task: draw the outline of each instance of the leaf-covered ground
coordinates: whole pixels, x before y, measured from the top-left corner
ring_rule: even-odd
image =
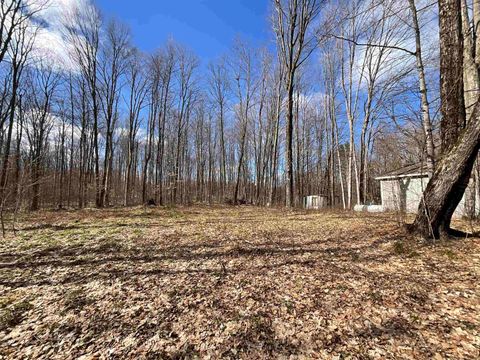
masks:
[[[474,238],[428,246],[408,237],[388,215],[290,212],[249,207],[193,207],[176,209],[93,210],[70,212],[42,212],[20,220],[16,237],[11,235],[0,242],[0,358],[16,359],[33,358],[139,358],[162,359],[201,358],[221,359],[304,358],[382,358],[443,359],[478,358],[480,349],[480,239]]]

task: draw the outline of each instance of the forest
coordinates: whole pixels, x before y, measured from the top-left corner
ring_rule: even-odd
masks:
[[[212,46],[178,41],[175,35],[194,23],[173,30],[159,22],[156,47],[148,50],[138,38],[139,24],[115,15],[115,6],[89,0],[2,0],[0,8],[0,283],[0,358],[143,358],[176,359],[205,358],[420,358],[429,359],[480,357],[480,241],[480,165],[477,160],[480,147],[480,1],[474,0],[292,0],[232,1],[246,7],[265,3],[263,25],[267,34],[261,41],[239,30],[222,50],[209,57],[194,48]],[[208,0],[200,4],[218,15],[228,11],[228,5]],[[195,6],[190,0],[178,0],[189,14]],[[147,20],[149,1],[139,1]],[[456,208],[466,209],[458,218]]]
[[[347,209],[379,198],[379,189],[373,177],[411,162],[427,161],[426,143],[433,147],[439,115],[438,44],[429,39],[436,28],[435,4],[419,3],[411,8],[395,1],[368,2],[362,1],[328,4],[321,1],[306,2],[293,39],[288,38],[288,14],[272,12],[270,21],[278,38],[278,49],[270,43],[256,49],[239,37],[232,40],[231,50],[207,64],[201,64],[199,59],[188,47],[171,40],[149,54],[136,49],[129,27],[119,20],[104,18],[95,6],[79,6],[63,14],[61,34],[69,50],[58,56],[35,44],[35,36],[42,38],[43,24],[37,19],[48,4],[39,3],[24,10],[22,0],[2,8],[3,17],[16,17],[2,36],[2,124],[3,202],[5,208],[19,207],[34,210],[41,208],[131,206],[153,201],[157,204],[228,203],[299,206],[304,195],[326,194],[330,205]],[[412,13],[415,14],[420,53],[416,58]]]

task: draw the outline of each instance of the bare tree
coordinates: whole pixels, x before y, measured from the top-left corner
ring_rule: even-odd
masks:
[[[209,81],[209,92],[214,102],[214,106],[217,108],[220,143],[220,176],[221,190],[220,197],[225,196],[227,182],[226,163],[225,131],[225,115],[227,103],[227,98],[230,86],[227,70],[224,59],[215,64],[213,62],[209,67],[210,74]]]
[[[148,105],[148,112],[147,135],[145,141],[144,159],[142,181],[142,201],[145,205],[147,201],[147,182],[150,168],[149,168],[153,153],[155,131],[158,117],[160,113],[161,103],[161,97],[160,93],[161,85],[161,73],[158,69],[158,63],[154,60],[158,60],[158,58],[153,58],[152,66],[154,67],[154,71],[152,71],[153,76],[151,78],[147,88],[149,100]]]
[[[418,20],[417,9],[415,4],[415,0],[409,0],[413,28],[415,35],[415,41],[416,49],[415,53],[416,57],[417,69],[418,74],[422,108],[422,122],[425,134],[425,138],[427,158],[427,167],[430,174],[433,174],[435,166],[435,150],[433,137],[432,124],[430,113],[430,106],[428,98],[428,93],[422,52],[420,26]]]
[[[96,193],[95,202],[97,207],[103,207],[103,202],[101,188],[100,159],[99,150],[99,119],[100,111],[99,86],[99,58],[100,40],[101,20],[99,12],[94,6],[89,5],[81,8],[77,7],[65,22],[68,39],[73,44],[73,58],[76,62],[80,70],[88,88],[91,104],[93,118],[92,131],[94,160],[95,192]]]
[[[2,228],[4,231],[3,220],[3,212],[6,199],[8,180],[8,175],[11,146],[13,130],[16,116],[16,109],[18,105],[18,94],[20,87],[22,75],[28,61],[33,48],[36,33],[37,29],[31,29],[26,22],[22,22],[15,30],[10,41],[8,50],[11,61],[11,93],[9,103],[7,131],[6,138],[3,142],[2,157],[2,164],[0,176],[0,202],[2,218]]]
[[[276,182],[277,178],[278,160],[279,136],[281,112],[282,108],[283,90],[283,66],[279,63],[275,72],[274,83],[275,93],[272,99],[272,105],[273,129],[270,160],[270,178],[268,202],[271,207],[274,202]]]
[[[103,113],[105,129],[104,128],[105,144],[104,161],[102,181],[102,187],[100,191],[101,202],[107,207],[109,204],[110,187],[109,187],[112,174],[113,148],[113,135],[119,115],[118,112],[118,106],[123,85],[122,76],[126,73],[127,60],[130,55],[130,33],[128,28],[124,25],[114,20],[108,23],[106,31],[106,40],[101,48],[99,67],[99,93],[100,105]]]
[[[164,202],[163,186],[164,182],[164,164],[166,136],[166,123],[167,115],[171,112],[172,102],[172,83],[177,61],[176,50],[173,43],[169,42],[164,51],[156,55],[160,58],[156,63],[162,66],[156,67],[156,71],[160,72],[161,85],[160,98],[160,102],[161,110],[158,119],[158,136],[157,145],[156,168],[156,199],[162,206]]]
[[[29,146],[31,173],[32,194],[31,211],[39,210],[41,174],[45,157],[46,144],[48,140],[50,132],[54,124],[52,117],[55,93],[60,81],[60,77],[53,67],[48,64],[44,64],[37,70],[32,70],[29,75],[29,84],[33,90],[30,94],[28,101],[29,108],[26,117],[26,121],[25,132],[28,138]]]
[[[134,161],[137,137],[141,122],[140,114],[144,106],[147,92],[147,82],[142,71],[142,67],[143,63],[140,61],[139,56],[134,54],[130,59],[127,74],[129,86],[128,106],[129,112],[127,126],[127,157],[125,175],[124,193],[123,202],[124,206],[129,206],[131,199],[131,190],[132,168]]]
[[[174,167],[173,176],[174,174],[174,179],[172,195],[172,201],[177,202],[177,195],[181,178],[180,168],[182,160],[181,156],[184,149],[182,149],[182,138],[185,134],[192,109],[192,105],[195,99],[195,71],[198,66],[198,60],[195,55],[194,55],[184,48],[177,48],[178,64],[177,80],[178,92],[178,103],[176,111],[176,118],[177,122],[176,127],[175,150]]]
[[[294,98],[295,76],[300,66],[305,62],[315,49],[316,42],[316,38],[310,34],[310,29],[312,24],[320,11],[321,0],[275,0],[276,15],[274,18],[274,28],[277,38],[277,46],[280,57],[285,70],[285,83],[287,94],[286,133],[286,206],[291,208],[294,204],[293,152],[293,136]]]
[[[15,40],[15,34],[20,31],[21,32],[29,26],[29,21],[37,14],[46,8],[49,4],[48,0],[32,2],[24,0],[8,0],[6,1],[2,1],[0,5],[0,64],[2,63],[10,48],[11,42]]]
[[[237,204],[239,199],[240,184],[242,176],[242,169],[245,174],[245,162],[247,138],[248,125],[253,104],[253,98],[258,86],[258,82],[254,75],[254,61],[252,51],[249,47],[242,42],[238,41],[235,46],[234,58],[232,64],[236,85],[236,93],[238,104],[235,110],[235,115],[238,121],[239,142],[238,143],[238,156],[236,166],[236,178],[233,196],[233,204]]]

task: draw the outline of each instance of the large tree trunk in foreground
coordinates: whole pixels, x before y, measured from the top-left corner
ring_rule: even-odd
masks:
[[[423,201],[421,201],[416,219],[412,228],[426,238],[438,238],[442,235],[450,233],[450,225],[453,214],[463,196],[469,180],[479,147],[480,135],[480,125],[477,120],[479,112],[478,100],[472,112],[470,120],[466,127],[466,120],[463,77],[463,41],[461,19],[461,5],[460,0],[439,0],[440,46],[440,76],[442,121],[441,122],[442,158],[425,191]]]
[[[463,72],[463,38],[461,22],[461,5],[460,0],[439,0],[440,53],[440,79],[441,111],[442,115],[441,128],[442,153],[447,153],[451,147],[455,144],[460,133],[465,126],[466,119],[464,95]]]
[[[420,204],[418,214],[413,225],[414,230],[426,238],[437,238],[450,232],[450,223],[453,213],[463,196],[469,181],[473,166],[480,147],[480,121],[478,121],[480,110],[480,104],[478,101],[472,113],[472,119],[468,122],[467,126],[458,138],[457,142],[441,159],[431,180],[427,186],[424,195],[424,200]]]

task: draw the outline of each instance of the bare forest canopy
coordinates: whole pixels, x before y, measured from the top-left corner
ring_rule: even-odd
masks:
[[[206,65],[185,45],[172,40],[150,53],[141,52],[133,43],[131,31],[122,21],[102,16],[95,4],[84,1],[62,12],[60,36],[63,56],[59,59],[45,50],[45,32],[53,19],[45,15],[56,2],[52,0],[8,0],[1,2],[0,83],[0,198],[2,209],[134,205],[139,204],[242,203],[299,206],[304,195],[315,194],[326,196],[330,205],[349,209],[356,203],[379,202],[379,186],[374,177],[404,165],[429,161],[438,133],[439,110],[438,9],[434,1],[365,0],[325,1],[320,0],[272,1],[269,21],[272,25],[271,46],[256,48],[239,39],[232,42],[231,50]],[[468,8],[463,20],[470,24]]]

